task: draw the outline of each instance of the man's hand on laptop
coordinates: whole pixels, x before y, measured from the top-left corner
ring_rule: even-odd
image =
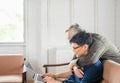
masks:
[[[42,75],[44,76],[43,77],[49,76],[48,77],[56,78],[55,74],[51,73],[46,73]]]
[[[58,81],[51,77],[47,76],[43,79],[44,82],[51,83],[63,83],[60,81]]]

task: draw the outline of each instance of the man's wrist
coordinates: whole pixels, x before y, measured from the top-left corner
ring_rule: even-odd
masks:
[[[57,77],[56,73],[55,75],[54,73],[53,78],[56,79]]]
[[[56,81],[56,83],[64,83],[61,81]]]

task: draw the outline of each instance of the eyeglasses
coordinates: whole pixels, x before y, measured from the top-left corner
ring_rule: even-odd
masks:
[[[80,47],[82,46],[80,45],[76,47],[73,47],[74,50],[79,48]]]

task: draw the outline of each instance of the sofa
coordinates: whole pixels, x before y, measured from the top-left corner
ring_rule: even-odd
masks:
[[[120,83],[120,64],[117,63],[113,61],[109,60],[105,60],[104,62],[103,60],[103,81],[102,79],[101,83]]]
[[[117,63],[113,61],[109,60],[104,60],[103,63],[103,80],[102,78],[101,83],[120,83],[120,64]],[[68,63],[64,63],[60,64],[46,64],[42,66],[45,68],[45,73],[49,72],[48,70],[48,66],[49,67],[64,66],[70,64]]]

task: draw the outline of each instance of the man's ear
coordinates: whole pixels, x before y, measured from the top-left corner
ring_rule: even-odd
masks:
[[[87,50],[88,50],[89,47],[88,44],[84,44],[84,49]]]

